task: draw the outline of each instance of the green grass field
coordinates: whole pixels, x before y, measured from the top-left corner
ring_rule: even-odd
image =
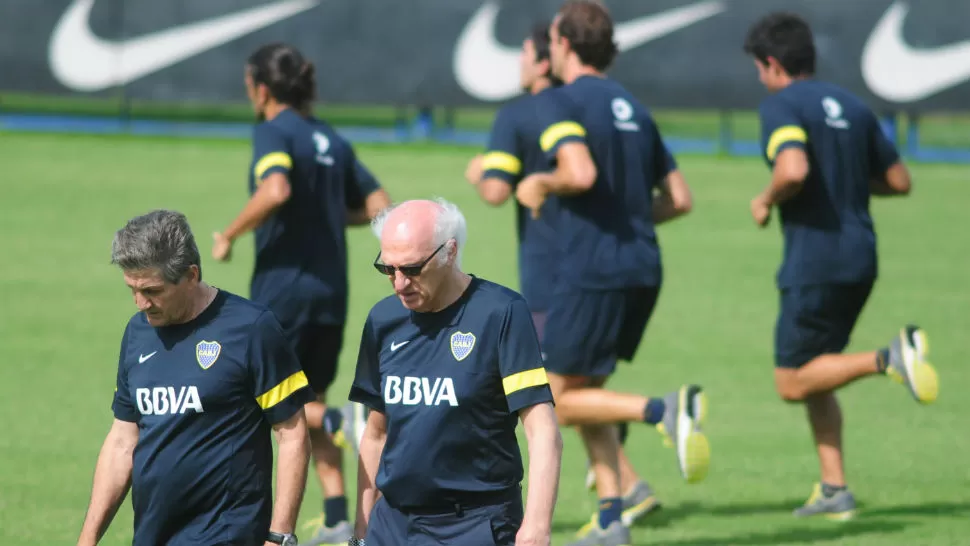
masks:
[[[660,229],[667,281],[645,342],[633,365],[622,367],[614,381],[623,391],[660,394],[687,381],[703,383],[713,401],[708,430],[714,452],[710,475],[704,483],[688,487],[678,476],[672,451],[663,447],[654,429],[633,427],[628,449],[638,468],[656,488],[666,508],[642,521],[633,531],[636,545],[699,546],[815,544],[856,546],[965,545],[970,539],[970,428],[965,417],[970,411],[970,371],[964,364],[970,294],[965,286],[970,270],[969,167],[916,164],[914,193],[907,199],[877,202],[873,208],[880,236],[881,278],[851,342],[853,350],[880,347],[907,321],[917,321],[929,331],[941,380],[941,397],[935,406],[919,407],[901,386],[879,377],[852,385],[842,395],[846,424],[847,473],[863,510],[854,522],[794,521],[789,511],[805,499],[818,473],[802,408],[783,404],[773,392],[772,334],[777,302],[772,280],[782,249],[777,224],[760,231],[749,221],[748,200],[767,180],[766,168],[755,159],[719,159],[683,156],[679,159],[696,197],[692,215]],[[212,232],[228,223],[247,199],[248,142],[88,136],[24,135],[0,133],[4,194],[0,204],[0,408],[0,540],[21,544],[72,544],[82,523],[97,453],[112,418],[110,410],[120,337],[134,306],[118,271],[108,264],[112,233],[130,217],[161,206],[187,213],[202,248],[204,280],[246,296],[253,252],[250,236],[239,241],[231,264],[214,264],[209,257]],[[491,280],[517,286],[512,207],[493,209],[481,204],[461,176],[471,149],[424,146],[359,146],[359,152],[397,200],[439,195],[461,204],[470,224],[466,270]],[[351,233],[351,307],[340,375],[330,394],[335,404],[346,400],[362,323],[371,304],[391,292],[387,282],[370,267],[378,245],[368,229]],[[563,544],[591,515],[596,499],[584,490],[585,460],[576,432],[566,430],[560,501],[556,511],[554,544]],[[109,545],[131,544],[131,509],[126,501],[103,543]],[[314,479],[308,487],[301,523],[318,515],[321,495]]]

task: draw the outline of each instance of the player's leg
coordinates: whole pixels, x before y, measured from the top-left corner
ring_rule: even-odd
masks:
[[[549,318],[545,339],[549,348],[546,370],[563,375],[606,377],[614,371],[617,356],[631,360],[641,340],[659,293],[659,288],[640,287],[609,292],[577,292],[558,295]],[[560,424],[568,426],[643,422],[656,427],[674,448],[682,476],[690,483],[701,481],[706,476],[710,454],[709,443],[701,427],[707,412],[706,393],[697,385],[684,385],[676,391],[663,396],[653,397],[616,392],[593,386],[574,386],[563,391],[556,399],[556,409]]]
[[[317,394],[318,400],[305,405],[309,430],[313,463],[323,494],[323,519],[311,523],[316,529],[310,538],[300,542],[311,546],[345,543],[352,537],[352,527],[350,523],[343,474],[343,452],[334,442],[334,433],[341,429],[337,422],[341,420],[340,411],[328,410],[326,403],[326,392],[336,375],[336,370],[343,339],[343,325],[311,325],[303,329],[299,355],[311,387]]]
[[[613,424],[586,424],[575,427],[583,442],[591,468],[596,474],[596,486],[599,503],[599,509],[592,522],[579,531],[581,538],[569,546],[593,546],[611,544],[630,544],[629,530],[622,523],[622,504],[618,463],[619,442]],[[548,375],[551,389],[557,402],[563,393],[589,383],[592,378],[575,375],[568,376],[549,371]]]
[[[618,436],[617,441],[619,445],[617,457],[619,476],[619,489],[622,509],[621,520],[625,526],[629,526],[644,516],[660,508],[661,505],[649,483],[639,477],[625,451],[622,437]],[[576,534],[576,538],[584,538],[599,525],[599,513],[594,513],[590,521],[581,527]],[[587,478],[593,485],[586,488],[596,491],[596,472],[588,457],[587,464],[588,473],[593,479]]]
[[[616,311],[622,308],[623,292],[577,292],[557,295],[550,311],[543,340],[546,357],[546,367],[558,414],[562,411],[568,416],[597,414],[596,404],[629,405],[630,400],[599,400],[599,394],[608,392],[601,388],[592,388],[592,384],[601,384],[615,369],[615,342],[623,319]],[[619,444],[615,424],[621,421],[636,421],[642,418],[643,410],[642,406],[639,410],[619,409],[628,412],[624,418],[609,421],[595,417],[586,421],[560,417],[561,424],[576,426],[583,441],[591,467],[596,474],[596,485],[599,501],[599,512],[591,529],[574,545],[629,544],[629,531],[622,523],[622,503],[618,462]],[[586,404],[591,407],[571,407],[570,396],[578,391],[579,406]],[[593,392],[593,397],[583,397],[586,392]],[[584,398],[594,398],[591,403]]]
[[[631,476],[630,472],[633,468],[624,462],[629,462],[623,451],[627,439],[629,434],[629,423],[623,422],[616,425],[619,442],[621,447],[620,455],[621,482],[623,490],[627,490],[631,482],[623,480],[629,480]],[[587,462],[587,474],[585,480],[585,487],[589,490],[595,489],[595,474]]]
[[[840,352],[847,343],[849,334],[871,291],[872,283],[863,284],[798,286],[784,289],[781,294],[781,309],[776,327],[776,358],[778,365],[775,376],[778,393],[785,401],[800,402],[815,394],[821,394],[836,390],[864,377],[875,375],[887,375],[906,386],[914,398],[921,403],[930,403],[936,399],[938,382],[935,370],[925,359],[928,345],[924,331],[914,326],[906,327],[885,347],[873,351],[845,354]]]
[[[795,516],[823,515],[832,519],[850,519],[855,513],[855,500],[846,483],[842,447],[842,416],[834,391],[862,377],[887,373],[899,362],[902,369],[915,371],[911,376],[922,377],[924,382],[904,380],[919,401],[919,394],[935,396],[935,373],[925,359],[925,352],[909,349],[908,358],[901,357],[909,344],[909,336],[901,335],[889,347],[875,351],[847,354],[840,353],[847,346],[851,332],[871,292],[872,284],[802,286],[783,289],[781,296],[781,308],[776,326],[776,385],[780,396],[787,401],[804,401],[819,459],[821,479],[806,503],[795,511]],[[931,380],[926,380],[927,374],[931,374]]]
[[[632,362],[646,334],[646,330],[655,308],[660,294],[660,286],[652,287],[636,287],[627,290],[624,318],[616,344],[616,352],[619,361]],[[660,505],[654,494],[652,487],[637,474],[623,447],[625,431],[621,429],[619,459],[621,490],[623,494],[623,520],[626,525],[649,513]],[[622,423],[623,428],[627,427],[627,423]]]

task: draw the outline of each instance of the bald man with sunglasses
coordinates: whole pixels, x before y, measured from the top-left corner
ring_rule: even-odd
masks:
[[[457,207],[445,201],[406,201],[381,213],[372,223],[381,248],[374,267],[390,280],[395,293],[374,305],[365,323],[350,400],[371,408],[359,448],[357,519],[353,544],[399,545],[432,543],[445,545],[494,544],[501,546],[550,545],[552,512],[557,495],[562,444],[552,398],[529,309],[520,293],[463,272],[460,265],[466,237],[465,219]],[[521,485],[525,473],[514,428],[522,421],[529,450],[529,485],[524,506]]]

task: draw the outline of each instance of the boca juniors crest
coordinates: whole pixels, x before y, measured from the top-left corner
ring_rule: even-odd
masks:
[[[217,360],[221,352],[221,346],[218,342],[202,340],[196,345],[196,355],[199,365],[205,370],[211,367]]]
[[[476,337],[471,333],[465,333],[458,331],[452,334],[450,340],[450,347],[453,355],[457,361],[462,361],[471,353],[476,341]]]

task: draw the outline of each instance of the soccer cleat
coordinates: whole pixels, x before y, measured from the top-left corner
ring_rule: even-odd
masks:
[[[322,518],[310,522],[309,526],[317,526],[317,531],[306,541],[300,541],[301,546],[346,546],[353,535],[353,529],[348,521],[343,521],[330,528],[325,527],[322,522]]]
[[[710,462],[710,447],[708,439],[701,429],[702,424],[705,419],[708,408],[706,393],[697,385],[686,385],[664,397],[665,409],[663,417],[657,428],[675,449],[680,471],[684,479],[689,483],[698,483],[706,477]]]
[[[644,481],[638,481],[630,493],[622,498],[623,512],[622,510],[621,520],[625,526],[630,526],[638,519],[656,509],[660,509],[661,505],[656,498],[652,489],[648,483]],[[583,538],[589,535],[590,532],[597,527],[598,518],[598,514],[594,514],[590,521],[582,527],[575,535],[579,538]]]
[[[851,492],[846,489],[839,491],[829,497],[823,496],[821,484],[816,483],[811,495],[804,505],[794,510],[793,515],[800,518],[816,516],[823,516],[828,519],[839,521],[844,521],[854,518],[856,507],[855,499]]]
[[[890,346],[890,355],[886,373],[893,380],[906,386],[917,401],[923,404],[930,404],[936,400],[938,393],[938,376],[936,370],[926,359],[929,349],[928,337],[925,332],[917,326],[907,325],[893,340]]]
[[[587,534],[578,540],[570,543],[568,546],[632,546],[632,541],[630,531],[621,521],[613,521],[605,530],[599,526],[598,520],[594,519],[591,523],[591,527]]]

